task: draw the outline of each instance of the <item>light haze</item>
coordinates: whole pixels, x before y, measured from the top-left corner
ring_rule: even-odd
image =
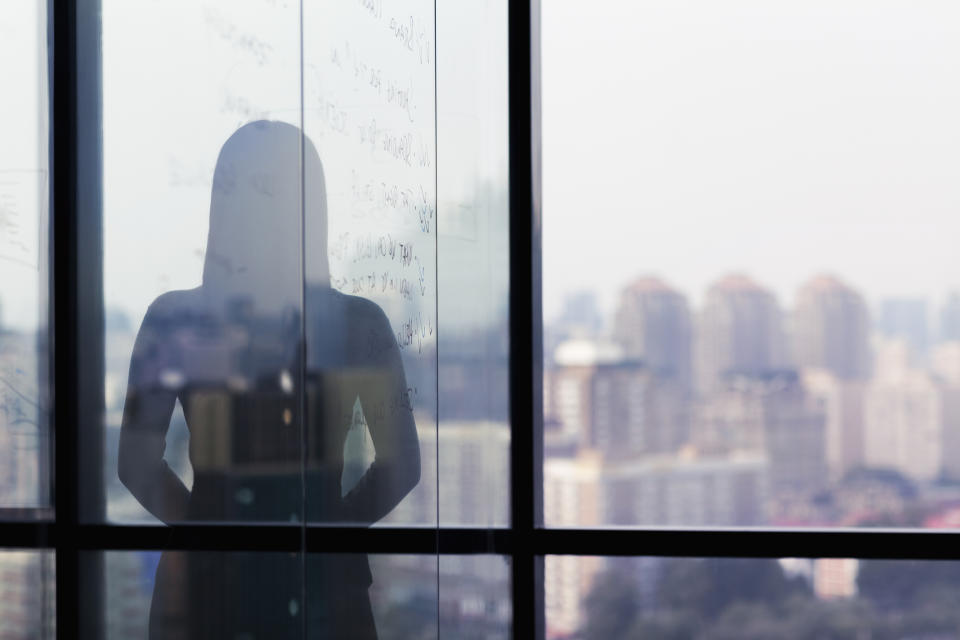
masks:
[[[910,294],[937,302],[960,285],[957,248],[960,235],[960,117],[960,5],[950,2],[763,1],[594,3],[553,0],[543,3],[544,302],[547,319],[557,312],[564,294],[579,289],[595,290],[608,311],[622,285],[639,274],[657,274],[698,301],[710,283],[729,271],[745,272],[775,291],[782,304],[791,304],[798,285],[817,272],[832,272],[850,283],[871,299]]]

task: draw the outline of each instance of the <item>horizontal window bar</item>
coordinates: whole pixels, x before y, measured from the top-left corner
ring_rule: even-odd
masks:
[[[17,522],[0,522],[0,547],[23,548],[42,548],[58,546],[68,546],[84,550],[127,550],[170,549],[208,551],[261,551],[296,552],[301,550],[301,529],[298,525],[250,524],[194,524],[173,526],[90,524],[74,526],[70,539],[59,539],[66,528],[55,523]],[[356,553],[462,554],[511,553],[510,530],[409,528],[321,526],[311,525],[306,528],[306,548],[307,552]]]
[[[729,557],[779,558],[786,557],[828,558],[960,560],[960,530],[829,529],[825,530],[781,529],[538,529],[529,533],[506,529],[346,527],[309,525],[306,531],[306,551],[315,553],[504,554],[515,554],[521,545],[524,552],[539,555]],[[50,548],[64,545],[84,550],[126,550],[157,549],[296,552],[302,549],[299,525],[215,524],[193,524],[168,527],[145,525],[76,525],[71,540],[59,540],[58,532],[66,529],[51,522],[0,522],[0,548]]]
[[[531,542],[539,555],[645,556],[781,558],[785,557],[830,558],[960,560],[960,531],[932,530],[846,529],[813,530],[793,529],[546,529],[534,531]]]
[[[26,521],[28,522],[0,522],[0,549],[43,549],[55,546],[55,533],[56,525],[49,522]]]

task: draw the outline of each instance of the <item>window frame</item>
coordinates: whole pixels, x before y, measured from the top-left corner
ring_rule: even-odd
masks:
[[[334,527],[313,525],[178,525],[173,527],[87,523],[80,514],[103,521],[102,474],[103,289],[101,194],[102,156],[99,128],[78,128],[78,122],[101,122],[100,0],[48,0],[48,52],[50,87],[50,222],[50,363],[52,372],[51,455],[54,461],[51,499],[55,509],[0,510],[0,547],[56,551],[56,621],[59,637],[101,637],[103,629],[102,564],[94,552],[153,549],[426,554],[499,554],[511,559],[514,638],[545,637],[543,563],[545,555],[781,558],[785,557],[938,560],[960,560],[960,532],[882,529],[662,528],[605,529],[544,528],[542,513],[542,404],[540,0],[510,1],[508,11],[509,207],[510,469],[511,519],[509,528]]]

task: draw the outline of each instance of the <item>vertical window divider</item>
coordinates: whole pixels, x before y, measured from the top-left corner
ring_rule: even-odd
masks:
[[[76,190],[76,82],[74,65],[76,46],[76,4],[67,0],[51,0],[49,7],[50,38],[49,42],[51,129],[50,143],[51,197],[51,280],[50,321],[53,382],[51,422],[54,465],[53,493],[57,526],[56,547],[56,625],[59,633],[79,627],[79,612],[76,600],[79,589],[78,549],[70,543],[76,539],[77,512],[76,475],[76,459],[74,455],[78,438],[75,428],[58,427],[77,422],[77,387],[73,372],[77,369],[76,318],[76,291],[71,280],[75,271],[76,219],[73,195]]]
[[[51,271],[51,318],[53,378],[52,436],[54,459],[53,497],[55,506],[56,596],[57,635],[63,637],[100,637],[103,628],[101,603],[103,580],[102,553],[81,553],[78,545],[81,519],[101,522],[105,514],[102,493],[104,395],[103,310],[102,193],[100,0],[52,0],[48,8],[50,31],[48,50],[50,63],[51,242],[53,267]]]
[[[543,638],[545,631],[543,605],[542,557],[537,556],[534,537],[536,527],[542,524],[540,442],[541,438],[542,410],[540,376],[542,371],[540,272],[540,141],[539,0],[511,2],[508,9],[509,191],[510,220],[509,227],[509,332],[510,336],[509,387],[511,431],[511,505],[513,632],[514,638]]]

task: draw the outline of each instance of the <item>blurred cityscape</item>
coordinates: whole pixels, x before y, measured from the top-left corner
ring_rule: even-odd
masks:
[[[45,382],[47,368],[44,332],[19,329],[4,324],[3,309],[0,303],[0,519],[32,518],[38,510],[42,512],[50,507],[50,478],[49,401]],[[54,554],[47,551],[29,551],[0,548],[0,640],[14,640],[52,637],[55,619]]]
[[[730,274],[711,284],[698,308],[692,308],[687,296],[657,277],[640,277],[622,289],[613,317],[604,317],[592,292],[568,295],[561,314],[545,326],[544,415],[544,513],[547,526],[773,526],[777,527],[870,526],[942,528],[960,524],[960,295],[952,295],[936,312],[924,299],[884,299],[872,310],[862,294],[834,275],[815,275],[798,290],[791,308],[784,310],[772,292],[746,275]],[[583,622],[583,603],[596,574],[609,564],[600,559],[554,558],[546,565],[547,625],[558,637],[577,630]],[[821,572],[810,579],[818,596],[855,596],[857,563],[822,561],[813,566]]]
[[[956,605],[960,592],[960,563],[887,560],[854,561],[847,559],[792,560],[727,558],[620,559],[613,567],[598,575],[583,603],[584,621],[576,637],[585,640],[661,640],[674,639],[717,640],[767,640],[778,638],[805,640],[892,640],[957,638],[960,618]],[[855,584],[856,594],[840,596],[834,587]],[[595,558],[582,558],[580,562],[593,562]],[[857,568],[855,581],[851,569]]]
[[[589,292],[569,296],[562,314],[545,325],[544,412],[544,515],[547,526],[770,526],[781,527],[870,526],[954,528],[960,523],[960,296],[952,295],[937,307],[922,299],[888,299],[871,306],[862,294],[834,276],[814,276],[802,287],[787,310],[760,284],[743,275],[730,275],[713,283],[696,309],[685,294],[656,278],[642,277],[624,288],[614,313],[606,319]],[[424,468],[420,485],[387,519],[394,524],[501,526],[508,524],[508,468],[507,339],[503,328],[450,333],[423,362],[437,364],[438,376],[437,414],[418,418]],[[509,566],[501,557],[405,557],[373,557],[375,610],[386,637],[430,637],[446,626],[468,625],[481,637],[507,637],[510,617]],[[1,333],[3,506],[22,508],[45,505],[48,450],[43,375],[46,348],[34,333],[7,327]],[[617,580],[629,580],[644,637],[656,637],[644,616],[668,610],[663,594],[676,568],[671,560],[549,557],[545,575],[546,618],[549,637],[588,637],[591,619]],[[136,327],[122,311],[106,312],[106,444],[104,478],[109,517],[116,522],[142,522],[148,517],[118,480],[114,464],[127,372]],[[5,589],[3,617],[11,638],[44,637],[53,627],[53,554],[6,552],[0,553]],[[158,552],[106,554],[106,623],[110,638],[143,637]],[[808,597],[847,613],[865,605],[882,608],[862,587],[868,562],[829,560],[773,562],[774,568]],[[189,485],[188,433],[179,409],[168,432],[167,460]],[[914,572],[935,572],[946,589],[960,589],[960,576],[921,562]]]

